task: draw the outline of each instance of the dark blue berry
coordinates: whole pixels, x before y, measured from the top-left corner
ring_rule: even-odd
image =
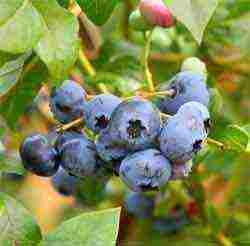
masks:
[[[50,145],[46,137],[40,134],[35,134],[25,138],[20,147],[20,154],[24,168],[37,175],[46,177],[54,175],[57,172],[59,165],[57,158],[58,158],[56,150]]]
[[[53,176],[51,180],[52,184],[56,191],[62,195],[67,196],[73,195],[74,194],[76,190],[77,182],[78,181],[76,177],[68,174],[63,168],[59,168],[59,169],[55,175]]]
[[[69,80],[67,80],[58,88],[53,90],[51,94],[50,104],[51,110],[58,121],[62,123],[68,123],[78,118],[83,117],[85,104],[86,102],[86,93],[85,91],[80,85],[73,81]]]
[[[161,126],[160,112],[156,108],[151,102],[141,99],[136,98],[132,100],[125,101],[118,106],[112,114],[109,126],[109,131],[114,142],[119,145],[125,146],[131,150],[138,150],[145,149],[151,146],[154,142],[159,133]]]
[[[141,193],[137,193],[131,192],[125,197],[124,206],[128,213],[138,218],[143,219],[152,217],[154,208],[154,202],[153,198],[145,194]]]
[[[161,111],[168,114],[175,114],[183,104],[192,101],[198,102],[206,106],[209,104],[209,99],[210,95],[207,87],[205,82],[205,78],[202,74],[196,73],[189,71],[179,73],[168,82],[164,84],[160,87],[160,91],[168,90],[173,89],[176,93],[171,97],[166,97],[158,100],[158,105]]]
[[[85,108],[84,119],[86,124],[88,128],[92,130],[93,132],[98,133],[102,130],[106,128],[107,128],[108,124],[110,120],[110,117],[115,108],[122,102],[120,98],[115,96],[111,94],[101,94],[96,96],[87,103]]]
[[[128,155],[122,162],[121,164],[119,173],[121,178],[128,187],[132,190],[136,192],[146,191],[151,190],[157,190],[161,187],[165,185],[169,179],[171,175],[171,167],[169,162],[158,150],[152,149],[147,149],[149,150],[139,151],[133,154]]]

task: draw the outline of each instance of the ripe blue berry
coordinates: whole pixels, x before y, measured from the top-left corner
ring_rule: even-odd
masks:
[[[68,123],[79,118],[83,116],[85,104],[86,102],[86,93],[85,91],[80,85],[73,81],[67,80],[68,81],[64,81],[62,85],[58,88],[53,90],[51,95],[50,104],[51,110],[58,121],[62,123]]]
[[[159,135],[160,148],[163,154],[172,162],[181,164],[186,162],[190,160],[194,157],[197,152],[201,150],[203,143],[207,136],[206,130],[205,129],[203,123],[198,120],[194,118],[183,117],[183,115],[177,114],[169,119],[162,129],[160,136]]]
[[[63,168],[59,168],[59,169],[55,175],[53,176],[51,180],[52,184],[56,191],[62,195],[67,196],[73,195],[75,192],[77,184],[77,178],[74,176],[68,174]]]
[[[210,130],[211,126],[210,114],[207,108],[203,104],[196,102],[189,102],[184,104],[183,104],[178,111],[177,114],[181,116],[190,121],[192,120],[195,121],[200,121],[203,125],[203,126],[207,133],[208,134]]]
[[[85,108],[84,119],[86,124],[88,128],[92,130],[93,132],[98,133],[107,127],[110,119],[110,117],[115,108],[122,102],[120,98],[115,96],[111,94],[101,94],[96,96],[87,103]]]
[[[154,202],[153,198],[142,193],[136,193],[132,192],[125,196],[124,206],[128,213],[133,215],[138,218],[143,219],[152,217],[154,208]]]
[[[102,160],[106,161],[107,162],[117,161],[120,160],[126,156],[129,152],[127,148],[123,146],[120,146],[116,144],[113,142],[111,137],[109,131],[105,130],[101,132],[97,139],[96,143],[96,147],[98,154]]]
[[[97,155],[94,143],[88,139],[84,135],[76,134],[75,137],[69,137],[68,139],[64,135],[60,136],[57,142],[61,144],[57,144],[60,156],[60,163],[63,168],[69,173],[78,177],[82,177],[95,174],[97,167]],[[63,140],[59,139],[63,137]]]
[[[171,167],[169,162],[158,150],[152,149],[147,149],[149,150],[140,151],[133,154],[129,155],[123,160],[121,164],[119,173],[121,178],[126,185],[132,190],[136,192],[151,190],[157,190],[161,187],[165,185],[169,179],[171,175]]]
[[[191,101],[195,101],[200,103],[208,107],[209,101],[209,92],[205,83],[205,77],[200,74],[188,71],[178,73],[178,74],[170,80],[170,82],[163,84],[160,88],[161,91],[173,89],[176,93],[171,97],[162,98],[158,100],[158,105],[161,111],[168,114],[175,114],[183,104]]]
[[[54,175],[57,171],[59,166],[57,159],[57,153],[55,149],[50,145],[46,137],[40,134],[35,134],[25,138],[20,147],[20,154],[24,168],[37,175],[46,177]]]
[[[118,106],[115,110],[111,116],[110,124],[108,129],[114,142],[119,145],[124,146],[132,150],[136,150],[145,149],[153,144],[155,140],[159,133],[161,127],[161,123],[160,114],[156,107],[150,102],[145,100],[136,98],[136,99],[125,101]]]

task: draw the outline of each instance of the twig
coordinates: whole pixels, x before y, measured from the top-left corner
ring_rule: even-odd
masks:
[[[83,124],[83,118],[80,118],[67,124],[61,126],[56,129],[57,132],[63,132],[68,130],[74,127],[79,126],[82,122]]]
[[[218,141],[211,138],[207,138],[206,140],[207,144],[213,145],[221,149],[222,150],[224,150],[228,147],[223,143]]]

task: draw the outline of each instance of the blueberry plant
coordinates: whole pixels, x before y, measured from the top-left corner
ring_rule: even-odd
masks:
[[[220,245],[229,246],[250,244],[250,184],[249,180],[250,164],[249,82],[250,64],[248,57],[250,7],[246,0],[122,0],[0,0],[0,191],[0,245],[131,245],[135,244],[154,245]],[[35,183],[30,177],[46,182],[54,191],[43,190],[48,200],[35,205],[43,208],[55,202],[55,196],[74,199],[74,208],[64,216],[66,220],[49,232],[40,225],[29,210],[33,206]],[[57,210],[52,210],[49,215],[53,217]]]

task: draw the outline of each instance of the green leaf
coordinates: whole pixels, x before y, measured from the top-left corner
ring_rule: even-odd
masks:
[[[224,143],[229,146],[229,148],[238,152],[245,152],[248,145],[249,139],[249,137],[247,131],[243,128],[236,125],[231,125],[227,127],[224,133],[223,140]]]
[[[209,110],[211,113],[212,114],[217,114],[222,111],[221,110],[223,105],[223,100],[222,96],[219,91],[218,89],[214,88],[213,88],[209,90],[210,92],[210,99]]]
[[[31,0],[0,0],[0,50],[12,53],[23,53],[32,48],[38,42],[42,35],[44,31],[44,23],[41,17],[37,11],[32,4]]]
[[[9,94],[7,99],[0,104],[0,113],[5,119],[9,127],[13,129],[15,128],[18,122],[18,118],[22,115],[29,104],[31,103],[41,87],[42,83],[46,81],[48,76],[48,72],[46,66],[40,61],[35,62],[37,63],[32,64],[32,69],[27,72],[22,79],[17,82],[15,88],[13,88]]]
[[[43,246],[51,246],[49,245],[58,246],[78,245],[91,246],[95,245],[102,246],[109,246],[116,245],[116,240],[118,232],[120,211],[120,207],[115,209],[111,209],[98,212],[88,213],[78,216],[67,221],[62,223],[54,232],[48,234],[48,235],[40,245]]]
[[[16,84],[21,75],[23,68],[24,63],[27,58],[31,55],[31,52],[28,52],[26,53],[15,60],[10,61],[6,63],[3,67],[0,68],[0,99],[8,94],[8,93]]]
[[[90,0],[92,1],[86,0],[77,0],[78,3],[82,9],[86,14],[90,20],[94,23],[98,25],[102,25],[108,20],[112,13],[115,7],[118,3],[121,0]]]
[[[57,0],[60,5],[65,8],[67,8],[69,6],[70,0]]]
[[[52,77],[58,79],[64,77],[72,67],[76,60],[78,56],[79,43],[78,36],[78,25],[77,18],[70,13],[59,5],[55,0],[37,0],[32,2],[33,4],[39,12],[43,19],[46,26],[43,36],[35,48],[36,52],[41,59],[47,66],[49,70]]]
[[[223,225],[223,222],[213,205],[210,203],[208,203],[206,207],[206,212],[208,220],[208,222],[212,229],[215,234],[218,234],[220,231]]]
[[[40,229],[36,222],[29,212],[18,202],[9,196],[3,193],[0,193],[0,198],[3,202],[4,208],[0,216],[0,245],[37,245],[42,238]]]
[[[249,125],[246,125],[243,127],[245,131],[246,129],[247,134],[248,132],[249,139],[247,147],[247,152],[250,152],[250,124],[247,124]]]
[[[0,173],[4,172],[5,173],[15,173],[21,175],[23,175],[25,172],[23,165],[22,165],[20,160],[13,156],[5,156],[4,154],[0,154]]]
[[[187,27],[194,37],[199,44],[202,42],[202,38],[206,27],[215,10],[217,6],[218,2],[217,0],[205,0],[207,1],[201,0],[174,0],[170,1],[168,0],[164,0],[166,5],[169,7],[175,17]]]

